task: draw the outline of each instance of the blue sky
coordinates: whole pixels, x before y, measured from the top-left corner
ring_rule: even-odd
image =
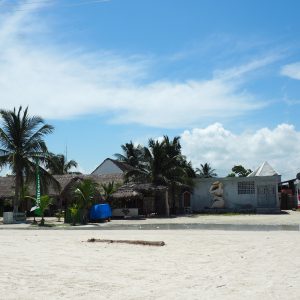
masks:
[[[129,141],[146,144],[149,137],[158,138],[165,134],[182,136],[183,151],[196,167],[201,163],[210,162],[219,175],[226,175],[234,164],[241,164],[253,169],[267,159],[285,177],[294,176],[300,169],[300,124],[298,113],[300,106],[300,37],[299,1],[277,1],[127,0],[98,1],[94,0],[35,0],[21,1],[0,1],[0,90],[1,108],[9,109],[19,105],[28,106],[32,113],[42,115],[47,122],[55,126],[55,133],[47,138],[49,149],[57,153],[64,153],[68,148],[68,158],[78,161],[80,170],[88,173],[106,158],[120,151],[120,145]]]

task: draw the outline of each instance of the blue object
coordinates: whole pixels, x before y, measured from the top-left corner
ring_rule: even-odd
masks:
[[[93,205],[90,210],[90,219],[93,220],[99,220],[111,218],[112,214],[110,205],[108,204],[95,204],[97,205]]]

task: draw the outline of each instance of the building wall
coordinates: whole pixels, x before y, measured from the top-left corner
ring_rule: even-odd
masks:
[[[268,208],[275,209],[280,208],[278,193],[278,184],[280,181],[280,176],[267,176],[263,177],[244,177],[208,178],[199,178],[195,179],[193,192],[191,202],[192,211],[199,211],[207,208],[211,208],[213,201],[213,197],[210,193],[209,190],[213,182],[219,181],[219,182],[223,183],[223,198],[225,202],[224,208],[231,209],[245,209]]]
[[[114,174],[123,174],[123,171],[118,167],[110,160],[106,160],[91,174],[95,175],[99,175]]]

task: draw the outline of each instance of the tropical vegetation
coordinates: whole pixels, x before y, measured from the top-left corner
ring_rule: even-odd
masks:
[[[232,171],[227,177],[246,177],[253,172],[252,171],[251,169],[247,169],[241,165],[236,165],[232,168],[231,172]]]
[[[113,193],[117,190],[118,186],[114,181],[113,181],[106,184],[101,184],[101,187],[103,191],[102,198],[103,196],[104,201],[109,202],[111,201],[111,197]]]
[[[50,207],[51,204],[53,204],[53,199],[48,196],[50,195],[42,195],[39,200],[39,202],[36,197],[27,196],[24,198],[28,198],[32,200],[35,205],[35,209],[34,214],[39,216],[42,217],[40,224],[42,227],[45,223],[45,218],[44,220],[46,210]],[[37,223],[35,220],[35,216],[34,218],[34,222],[35,224]]]
[[[28,107],[23,109],[21,105],[18,109],[14,108],[13,110],[0,110],[0,118],[1,122],[0,133],[0,168],[7,166],[11,169],[12,173],[15,177],[15,195],[13,203],[13,208],[15,213],[18,212],[21,198],[24,191],[25,184],[35,180],[36,169],[37,167],[41,178],[41,187],[44,192],[46,191],[49,184],[53,184],[58,188],[59,184],[45,168],[43,168],[49,158],[49,153],[44,138],[54,130],[53,126],[46,124],[42,118],[38,116],[30,116],[28,113]]]
[[[89,209],[92,205],[96,203],[97,199],[97,197],[100,198],[99,188],[97,183],[91,179],[83,179],[82,181],[78,183],[75,187],[74,194],[74,199],[73,204],[75,203],[80,210],[81,208],[82,214],[82,221],[81,219],[82,224],[86,224],[88,220],[88,213]]]
[[[45,223],[45,218],[44,220],[45,212],[53,202],[53,199],[51,198],[47,195],[44,195],[40,197],[39,205],[39,209],[41,214],[42,219],[40,224],[43,226]]]
[[[79,209],[79,207],[77,203],[73,203],[71,207],[69,209],[71,216],[72,221],[72,225],[75,226],[76,224],[76,219],[78,215]]]
[[[209,163],[203,163],[205,164],[200,164],[200,168],[196,168],[196,171],[197,177],[204,178],[208,178],[217,177],[217,174],[215,173],[215,169],[213,169]]]
[[[170,187],[173,208],[175,208],[175,199],[176,189],[184,185],[192,185],[192,180],[190,179],[196,177],[190,161],[189,163],[186,158],[181,151],[180,137],[175,137],[171,141],[168,136],[164,136],[162,140],[149,139],[147,147],[139,145],[136,146],[131,142],[121,146],[123,153],[114,155],[119,159],[131,165],[133,169],[126,172],[125,176],[127,181],[130,181],[144,183],[151,183],[155,185],[161,185]]]
[[[119,161],[124,162],[131,166],[135,168],[138,168],[142,159],[143,159],[143,155],[144,147],[143,147],[140,145],[133,145],[135,144],[131,141],[128,143],[123,144],[125,145],[121,145],[121,146],[123,153],[123,154],[116,153],[114,156],[119,160]]]
[[[75,169],[78,165],[77,162],[74,160],[67,161],[66,157],[62,154],[55,154],[51,153],[49,158],[50,158],[47,162],[46,167],[49,172],[53,175],[60,175],[69,174],[71,169],[74,167]]]

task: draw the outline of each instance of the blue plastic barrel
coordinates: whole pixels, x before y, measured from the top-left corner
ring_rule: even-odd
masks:
[[[100,220],[107,219],[111,218],[112,214],[110,205],[108,204],[95,204],[97,205],[93,205],[90,210],[90,219],[93,220]]]

